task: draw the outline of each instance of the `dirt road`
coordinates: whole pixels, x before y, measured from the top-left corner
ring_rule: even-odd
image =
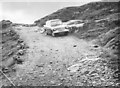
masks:
[[[90,48],[94,45],[89,42],[84,41],[86,40],[81,40],[71,35],[66,36],[58,37],[47,36],[43,34],[40,34],[40,32],[35,32],[35,28],[36,29],[38,28],[36,27],[32,28],[22,28],[22,30],[18,31],[19,35],[21,35],[21,38],[24,39],[24,40],[30,48],[29,47],[28,53],[29,51],[28,56],[28,61],[31,61],[32,62],[30,66],[35,65],[33,64],[45,63],[49,63],[51,61],[64,61],[69,60],[71,62],[76,59],[81,58],[81,56],[85,56],[86,57],[88,55],[95,55],[95,52],[91,52],[90,49]]]
[[[22,65],[18,65],[18,70],[15,78],[12,79],[15,80],[20,80],[14,84],[19,85],[41,85],[64,85],[64,83],[70,85],[71,85],[71,82],[76,82],[70,77],[68,77],[71,73],[69,72],[67,68],[75,64],[84,59],[88,59],[87,57],[91,57],[89,59],[94,59],[96,58],[98,53],[97,50],[92,50],[93,48],[93,44],[84,40],[80,39],[77,38],[71,35],[58,37],[47,36],[43,34],[39,34],[41,33],[34,30],[38,28],[36,27],[22,27],[20,31],[16,29],[17,32],[21,37],[26,42],[29,47],[28,51],[27,49],[26,59],[24,63]],[[66,78],[66,81],[63,80]],[[70,82],[68,82],[68,78],[69,80]],[[72,83],[75,84],[77,83]],[[73,70],[75,70],[74,68]]]

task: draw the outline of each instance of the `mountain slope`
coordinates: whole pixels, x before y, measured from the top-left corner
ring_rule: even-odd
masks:
[[[88,20],[99,19],[104,18],[108,15],[110,14],[117,13],[118,11],[118,3],[116,2],[112,3],[114,2],[96,2],[92,3],[86,4],[85,5],[77,7],[67,7],[59,10],[51,14],[40,19],[34,22],[40,25],[41,27],[45,22],[47,20],[58,18],[62,20],[63,22],[66,21],[74,19]]]
[[[21,64],[23,62],[21,58],[24,53],[25,53],[26,47],[25,43],[24,42],[16,32],[15,32],[13,27],[12,26],[12,22],[8,20],[2,20],[0,23],[1,25],[2,23],[2,29],[0,29],[0,34],[2,38],[1,37],[0,46],[1,46],[0,51],[3,51],[1,52],[0,53],[0,57],[1,55],[0,62],[0,67],[1,71],[5,72],[6,73],[10,72],[14,69],[15,71],[14,66],[16,64]]]

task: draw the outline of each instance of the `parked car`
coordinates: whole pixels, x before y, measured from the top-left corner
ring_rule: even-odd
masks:
[[[50,35],[54,36],[59,35],[67,35],[69,33],[69,29],[67,29],[65,25],[63,25],[61,20],[59,19],[53,19],[55,20],[51,20],[47,21],[45,25],[44,26],[45,32],[46,30],[46,35]]]

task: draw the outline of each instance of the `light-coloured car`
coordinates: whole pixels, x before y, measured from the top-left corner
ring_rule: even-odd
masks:
[[[57,19],[53,19],[55,20],[51,20],[47,21],[45,25],[44,26],[45,32],[46,30],[46,35],[50,35],[54,36],[61,35],[67,35],[69,33],[69,29],[67,29],[65,25],[63,25],[61,20]]]

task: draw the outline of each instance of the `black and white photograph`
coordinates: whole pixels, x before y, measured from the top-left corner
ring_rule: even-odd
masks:
[[[111,88],[112,87],[116,88],[120,87],[120,17],[120,10],[119,8],[120,4],[120,0],[0,0],[0,88],[18,88],[16,87],[24,88],[30,88],[35,87],[42,88],[42,87],[46,88],[50,88],[54,87],[55,88],[59,87],[66,88],[72,88],[79,87],[84,88],[88,87],[95,88],[95,87],[104,88],[107,86],[107,88]]]

